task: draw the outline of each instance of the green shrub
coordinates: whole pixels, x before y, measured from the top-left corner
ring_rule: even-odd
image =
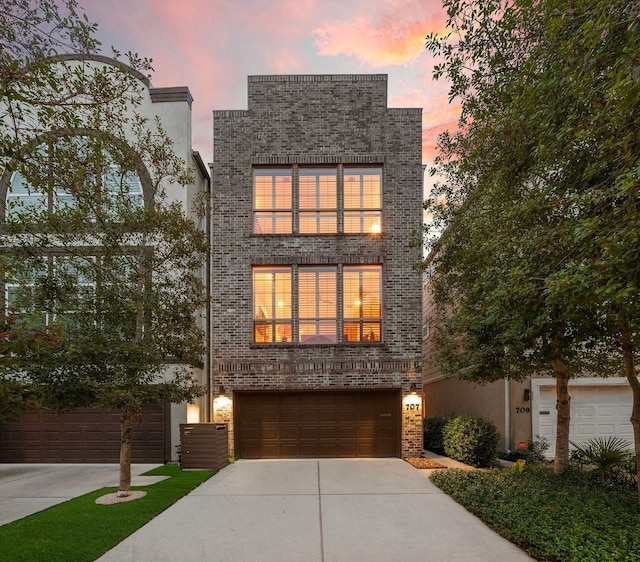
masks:
[[[571,454],[571,461],[581,467],[585,466],[594,466],[601,482],[603,483],[615,475],[620,478],[621,473],[630,472],[630,476],[633,476],[633,468],[635,464],[633,461],[633,454],[630,450],[632,447],[631,443],[617,437],[612,437],[604,438],[600,437],[591,439],[581,445],[571,444],[574,448]]]
[[[588,474],[577,470],[569,470],[566,474],[556,475],[550,467],[540,465],[528,467],[520,473],[511,470],[493,469],[488,471],[448,470],[433,471],[430,478],[436,485],[501,535],[525,550],[535,559],[553,562],[568,561],[628,562],[640,561],[640,508],[635,490],[621,490],[603,486]]]
[[[495,425],[491,421],[481,418],[469,416],[461,416],[448,421],[443,430],[443,443],[445,455],[475,467],[489,466],[496,456],[500,435]]]
[[[425,449],[444,456],[443,435],[443,429],[448,422],[455,418],[454,414],[445,416],[436,416],[423,419],[423,446]]]

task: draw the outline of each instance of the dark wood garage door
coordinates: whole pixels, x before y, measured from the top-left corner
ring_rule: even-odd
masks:
[[[368,457],[389,457],[400,456],[401,412],[401,400],[399,390],[386,391],[338,391],[234,392],[234,418],[236,455],[240,458]]]
[[[0,462],[25,463],[117,463],[119,459],[120,437],[120,411],[91,408],[81,408],[67,413],[59,414],[42,410],[28,410],[21,413],[19,418],[8,422],[0,426]],[[135,425],[132,457],[132,461],[139,463],[164,463],[166,459],[165,444],[165,410],[162,404],[151,404],[144,407],[141,425]]]

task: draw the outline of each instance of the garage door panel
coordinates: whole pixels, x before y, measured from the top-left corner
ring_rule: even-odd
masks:
[[[235,408],[236,450],[240,458],[318,457],[397,456],[399,449],[400,424],[399,391],[295,391],[291,392],[237,392]],[[268,436],[263,430],[259,441],[254,438],[257,426],[264,428],[267,421],[269,428]],[[273,421],[274,412],[278,412],[278,421]],[[397,402],[398,406],[394,415],[393,407]],[[367,440],[366,444],[361,444],[360,440]]]
[[[94,463],[117,462],[119,458],[120,440],[120,413],[116,410],[106,410],[91,408],[83,408],[60,414],[51,411],[37,410],[29,410],[22,412],[18,419],[9,421],[0,427],[0,462],[10,462],[55,463],[59,462]],[[165,462],[164,410],[162,404],[153,404],[143,407],[142,424],[134,426],[133,462]]]
[[[571,408],[570,441],[579,444],[594,438],[620,437],[630,442],[633,442],[633,430],[629,419],[631,415],[632,401],[631,391],[627,385],[613,384],[615,385],[577,385],[568,387],[571,397]],[[538,405],[534,405],[533,411],[537,419],[537,433],[549,442],[548,456],[554,456],[555,450],[556,424],[557,419],[555,390],[554,386],[541,386]]]

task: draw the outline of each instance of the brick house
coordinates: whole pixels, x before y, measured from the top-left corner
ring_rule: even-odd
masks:
[[[413,234],[422,228],[421,109],[387,108],[387,75],[294,75],[290,76],[251,76],[248,80],[248,110],[214,110],[214,136],[211,295],[211,383],[213,402],[212,422],[229,422],[231,454],[240,458],[416,456],[421,450],[421,375],[420,370],[421,278],[412,267],[420,260],[420,248],[410,244]]]

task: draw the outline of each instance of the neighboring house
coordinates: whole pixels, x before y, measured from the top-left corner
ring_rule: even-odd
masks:
[[[231,453],[240,458],[416,456],[421,451],[420,278],[413,268],[420,258],[420,248],[411,245],[412,237],[421,230],[422,209],[421,110],[387,108],[387,75],[301,75],[297,76],[251,76],[248,80],[248,110],[214,111],[214,161],[212,171],[213,214],[212,223],[212,314],[211,381],[213,398],[213,422],[229,422]]]
[[[19,420],[8,423],[0,429],[0,462],[117,462],[119,457],[120,433],[118,412],[89,408],[84,408],[67,414],[57,415],[47,411],[31,410],[23,413]],[[210,181],[208,171],[198,153],[191,149],[191,111],[192,97],[187,87],[153,88],[146,77],[136,71],[129,69],[138,80],[143,93],[141,104],[135,108],[138,114],[152,121],[158,117],[173,143],[175,152],[194,170],[193,183],[186,188],[170,185],[165,192],[170,202],[179,202],[188,214],[192,214],[194,201],[201,193],[209,191]],[[187,411],[199,410],[206,411],[206,397],[198,405],[189,407],[185,404],[156,404],[145,407],[142,426],[135,432],[133,456],[134,462],[163,462],[177,459],[176,447],[179,443],[179,424],[187,421]],[[61,189],[47,196],[30,196],[24,177],[17,173],[0,175],[0,197],[2,201],[16,199],[29,206],[38,206],[51,210],[72,196]],[[152,197],[139,177],[131,177],[127,179],[130,198],[139,199],[141,205],[152,205]],[[2,292],[3,306],[10,306],[17,288],[5,283]],[[122,66],[120,62],[104,57],[94,57],[82,64]],[[194,375],[203,386],[207,382],[205,373],[209,366],[206,360],[203,368],[195,370]],[[202,311],[202,327],[208,337],[208,311]],[[64,57],[65,65],[81,64],[72,56]],[[52,267],[64,257],[51,255],[48,259]],[[193,215],[203,229],[208,229],[208,222]],[[203,266],[202,273],[205,283],[209,277],[207,267]],[[5,220],[4,204],[0,208],[0,219]],[[107,185],[107,178],[103,177],[100,185]]]
[[[522,382],[503,380],[484,385],[468,382],[455,377],[444,378],[431,354],[433,326],[429,317],[432,306],[429,290],[429,276],[431,272],[428,268],[423,279],[423,357],[424,417],[440,416],[450,414],[468,414],[492,420],[503,437],[502,448],[506,451],[517,449],[519,443],[544,437],[549,445],[546,455],[550,458],[554,456],[556,432],[556,398],[555,379],[547,377],[531,377]],[[632,405],[632,394],[625,377],[611,377],[607,378],[586,376],[572,380],[569,386],[571,401],[570,441],[579,443],[595,437],[619,436],[633,444],[633,431],[630,421]]]

